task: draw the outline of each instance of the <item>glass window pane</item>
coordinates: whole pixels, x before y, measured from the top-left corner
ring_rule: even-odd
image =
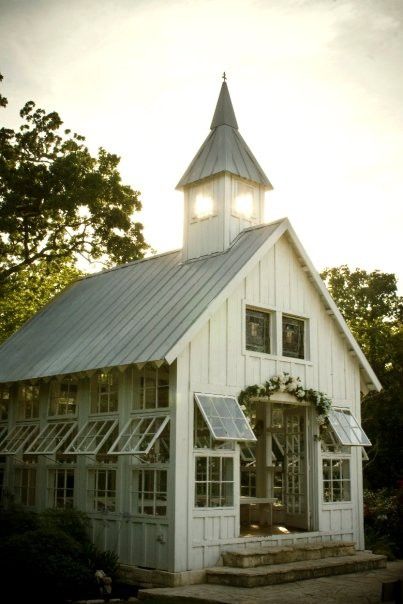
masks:
[[[338,439],[342,445],[357,446],[370,446],[371,442],[370,441],[355,417],[355,416],[348,411],[341,411],[333,409],[329,411],[328,420]]]
[[[265,353],[270,353],[270,314],[266,312],[251,310],[253,309],[246,309],[246,348],[249,350]]]
[[[304,359],[304,334],[305,320],[287,316],[283,316],[282,325],[282,340],[283,348],[282,352],[283,356]]]
[[[210,430],[213,438],[220,440],[255,441],[257,440],[236,398],[234,397],[225,397],[217,395],[208,395],[195,393],[195,399]]]

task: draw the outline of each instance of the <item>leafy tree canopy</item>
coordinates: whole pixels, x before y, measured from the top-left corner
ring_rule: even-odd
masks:
[[[394,274],[383,273],[379,271],[367,272],[358,268],[352,271],[346,265],[323,270],[322,275],[331,294],[381,382],[383,389],[380,393],[371,392],[364,398],[362,407],[363,425],[374,445],[368,451],[370,459],[365,468],[365,478],[369,488],[375,488],[396,486],[396,481],[403,478],[403,449],[401,445],[401,435],[403,431],[403,298],[398,295],[396,278]]]
[[[57,260],[51,261],[41,260],[32,265],[24,267],[16,273],[10,275],[2,285],[0,292],[0,342],[9,337],[45,305],[51,301],[55,295],[62,291],[65,287],[82,275],[71,260]]]
[[[123,183],[117,169],[120,158],[100,148],[97,157],[93,157],[84,143],[84,137],[67,130],[61,131],[62,121],[56,112],[47,113],[29,100],[20,112],[22,124],[18,130],[0,128],[0,284],[39,261],[54,262],[75,259],[80,254],[90,261],[100,260],[107,264],[120,263],[142,257],[148,246],[144,240],[141,223],[133,221],[132,214],[141,209],[139,193]],[[7,103],[6,97],[0,96],[0,106],[5,107]]]

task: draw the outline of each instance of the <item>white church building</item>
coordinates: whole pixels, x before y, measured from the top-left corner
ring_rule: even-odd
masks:
[[[362,463],[369,441],[360,426],[360,394],[382,387],[309,259],[287,218],[264,224],[263,216],[265,195],[272,185],[240,134],[227,87],[224,80],[208,136],[177,185],[184,195],[184,248],[140,260],[80,279],[60,294],[0,347],[0,478],[3,497],[33,509],[74,506],[90,516],[94,542],[117,553],[124,568],[143,578],[152,572],[153,580],[172,584],[197,579],[203,569],[217,564],[223,551],[265,545],[354,540],[358,549],[364,549]],[[324,425],[316,406],[303,394],[321,392],[333,403]],[[244,405],[237,399],[247,386],[277,384],[267,397],[261,390]]]

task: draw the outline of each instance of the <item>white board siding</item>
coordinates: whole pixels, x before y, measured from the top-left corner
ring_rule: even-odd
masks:
[[[345,340],[333,319],[326,311],[313,285],[286,239],[282,237],[255,266],[235,291],[226,299],[193,339],[178,363],[178,379],[184,391],[178,392],[179,401],[187,397],[192,409],[194,391],[237,395],[246,385],[263,382],[283,370],[299,377],[305,386],[320,390],[330,396],[336,405],[349,405],[356,411],[360,403],[358,360],[350,354]],[[244,310],[246,305],[307,318],[309,349],[309,359],[300,360],[245,351],[244,322]],[[235,513],[222,509],[202,511],[193,508],[193,483],[188,486],[188,538],[187,569],[196,569],[217,563],[219,551],[227,543],[238,542],[238,520]],[[360,539],[361,525],[356,510],[361,504],[360,479],[356,475],[359,465],[353,454],[351,462],[352,480],[352,504],[324,505],[322,501],[321,476],[321,459],[319,455],[317,473],[313,477],[316,502],[318,530],[331,532],[341,537]],[[191,421],[193,411],[188,413],[189,423],[182,431],[188,435],[190,447],[193,439]],[[185,570],[183,555],[179,555],[175,570]],[[277,326],[277,342],[281,343],[281,320]],[[180,543],[175,544],[176,558],[184,542],[183,538]],[[176,513],[176,522],[183,522],[183,517]],[[188,467],[189,476],[193,476],[194,468]]]

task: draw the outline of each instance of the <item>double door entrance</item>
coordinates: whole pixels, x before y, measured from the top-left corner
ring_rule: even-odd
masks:
[[[254,496],[259,501],[271,501],[270,519],[273,525],[306,530],[310,530],[310,457],[312,453],[308,444],[313,441],[308,436],[309,429],[308,414],[309,408],[302,405],[257,401],[252,414],[257,443],[253,446],[241,449],[241,498],[245,497],[244,501],[253,501]],[[246,517],[241,514],[241,522]]]

